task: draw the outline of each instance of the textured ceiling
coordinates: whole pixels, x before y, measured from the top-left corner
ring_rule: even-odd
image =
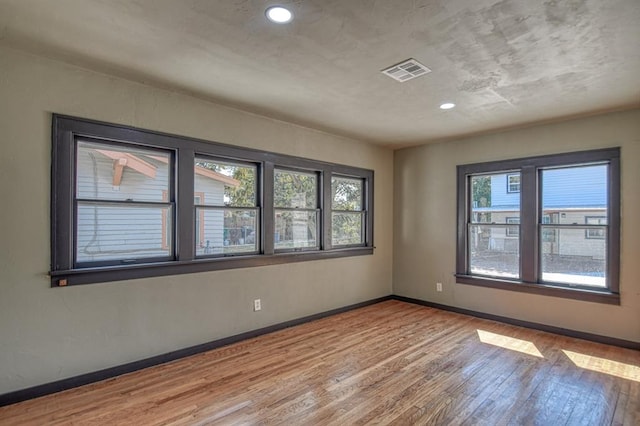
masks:
[[[283,0],[296,17],[290,25],[273,25],[264,18],[265,7],[275,2],[260,0],[0,0],[0,44],[52,57],[100,71],[183,91],[206,99],[280,119],[392,147],[407,146],[469,134],[640,105],[640,0]],[[381,69],[412,57],[431,68],[432,73],[401,84],[379,73]],[[457,103],[455,110],[441,111],[437,106],[445,100]]]

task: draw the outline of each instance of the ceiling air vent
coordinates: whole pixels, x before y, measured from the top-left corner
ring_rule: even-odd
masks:
[[[409,59],[381,71],[384,74],[398,81],[403,82],[413,79],[422,75],[425,75],[431,72],[431,70],[414,59]]]

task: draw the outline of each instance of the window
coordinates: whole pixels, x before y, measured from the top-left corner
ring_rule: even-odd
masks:
[[[196,157],[194,165],[194,186],[198,195],[194,196],[195,204],[196,235],[195,252],[197,257],[206,256],[228,256],[258,252],[259,242],[257,236],[259,231],[256,183],[257,166],[250,164],[246,164]]]
[[[585,223],[588,225],[599,225],[596,227],[591,227],[585,230],[585,239],[605,239],[606,234],[607,216],[585,216]]]
[[[373,171],[328,163],[68,117],[53,115],[52,200],[51,204],[52,242],[51,280],[53,286],[60,286],[273,264],[368,254],[373,253],[373,222],[372,217]],[[345,179],[352,187],[348,197],[349,206],[334,206],[333,179]],[[353,214],[347,221],[333,220],[334,213]]]
[[[332,214],[331,218],[332,226],[332,243],[334,247],[340,246],[363,245],[365,242],[366,213],[364,199],[364,180],[360,178],[334,176],[331,181],[332,201]]]
[[[490,189],[500,186],[504,187],[508,175],[504,173],[476,174],[470,178],[471,194],[471,203],[470,218],[468,230],[468,263],[469,271],[473,274],[500,277],[506,277],[515,279],[519,278],[520,250],[517,238],[519,231],[519,227],[513,224],[519,223],[520,211],[520,194],[497,194]]]
[[[319,218],[320,210],[318,206],[318,183],[317,174],[313,173],[276,169],[274,173],[274,197],[275,225],[274,242],[276,251],[316,249],[319,247],[318,242]]]
[[[508,175],[507,176],[507,192],[510,193],[519,193],[520,191],[520,174],[510,174]]]
[[[74,263],[80,267],[146,262],[153,260],[168,260],[173,258],[172,244],[163,244],[163,225],[170,230],[174,227],[173,219],[164,224],[162,219],[165,212],[172,218],[173,204],[165,195],[172,192],[170,174],[167,165],[171,157],[171,152],[138,148],[132,145],[124,144],[115,145],[79,137],[75,145],[76,167],[73,215],[76,219],[74,254]]]
[[[588,164],[544,169],[540,171],[541,189],[541,206],[543,215],[550,215],[552,211],[561,216],[557,224],[540,223],[541,232],[554,232],[557,237],[553,243],[542,242],[540,252],[540,261],[541,277],[544,282],[562,283],[586,286],[594,288],[606,288],[606,274],[607,270],[606,259],[606,242],[604,238],[607,220],[608,164]],[[585,236],[592,232],[602,235],[601,241],[586,241]],[[603,214],[596,223],[589,223],[593,213]]]
[[[456,274],[460,283],[485,286],[607,303],[619,303],[618,287],[619,265],[619,148],[591,151],[458,166],[458,242]]]

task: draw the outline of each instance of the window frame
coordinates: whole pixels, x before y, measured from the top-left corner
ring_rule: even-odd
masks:
[[[219,270],[261,266],[313,260],[373,254],[373,188],[374,171],[362,168],[337,164],[209,141],[52,113],[51,216],[51,261],[50,270],[51,286],[56,287]],[[100,143],[125,144],[142,148],[154,148],[173,152],[170,167],[173,192],[168,198],[174,204],[173,259],[154,262],[138,262],[132,264],[78,267],[74,264],[75,222],[73,202],[75,197],[75,146],[78,138],[95,140]],[[214,158],[232,162],[256,164],[258,168],[256,177],[259,236],[259,254],[216,257],[196,257],[196,242],[194,190],[194,161],[196,157]],[[315,250],[274,252],[274,171],[276,167],[318,173],[319,248]],[[334,174],[353,176],[364,179],[365,185],[363,197],[366,207],[365,244],[357,247],[331,247],[331,178]]]
[[[202,192],[194,192],[194,217],[197,217],[198,208],[200,209],[199,218],[201,225],[201,236],[205,237],[205,212],[208,210],[215,210],[222,211],[224,216],[224,210],[252,210],[256,211],[256,224],[258,228],[258,232],[255,237],[259,240],[255,243],[256,250],[234,253],[210,253],[198,254],[197,239],[194,239],[195,259],[201,259],[239,256],[256,255],[260,254],[261,244],[259,232],[261,224],[261,212],[259,180],[261,166],[259,163],[221,157],[215,157],[211,155],[196,152],[194,159],[194,191],[195,189],[195,174],[195,161],[199,160],[217,163],[227,164],[244,167],[251,167],[255,168],[255,204],[252,206],[230,205],[217,205],[207,204],[204,198],[204,192],[201,200],[205,202],[195,204],[195,197]],[[202,245],[202,238],[200,248],[207,247]]]
[[[463,165],[457,166],[457,236],[456,279],[458,283],[558,297],[610,304],[620,304],[619,284],[620,250],[620,147],[583,151]],[[542,282],[539,249],[541,241],[540,231],[543,220],[541,209],[541,170],[548,168],[570,167],[590,164],[608,164],[607,199],[609,230],[607,237],[606,277],[607,287],[603,289],[597,288]],[[519,170],[521,174],[520,258],[521,266],[521,280],[515,280],[473,275],[468,272],[467,235],[467,225],[471,209],[471,186],[469,182],[470,177],[477,174],[496,173],[514,170]]]
[[[169,225],[166,221],[165,211],[175,212],[176,208],[174,195],[176,191],[174,183],[174,171],[168,167],[167,189],[162,190],[161,199],[155,201],[143,200],[78,197],[78,168],[74,167],[71,179],[71,204],[71,215],[74,222],[78,222],[79,206],[83,204],[88,205],[110,205],[114,207],[122,207],[126,206],[137,207],[147,206],[161,208],[161,235],[159,235],[161,242],[160,250],[169,249],[169,254],[165,256],[136,257],[116,259],[83,261],[78,259],[77,243],[78,239],[78,229],[74,226],[71,264],[80,269],[116,266],[124,264],[132,265],[175,260],[175,248],[169,245],[165,246],[162,242],[166,237],[165,227]],[[144,146],[127,142],[114,143],[113,141],[105,141],[89,136],[79,136],[71,148],[72,155],[77,159],[79,152],[80,144],[99,144],[104,147],[141,149],[150,152],[155,151],[159,154],[166,154],[168,163],[174,161],[175,152],[169,149],[152,146]],[[176,225],[172,220],[172,228]],[[122,173],[119,178],[122,179]]]
[[[367,195],[366,189],[367,181],[360,176],[352,176],[334,173],[331,177],[329,192],[333,195],[333,178],[344,179],[362,180],[362,185],[361,204],[359,210],[348,210],[334,209],[333,202],[333,196],[331,196],[330,205],[329,209],[331,214],[331,224],[333,224],[333,213],[359,213],[364,220],[362,222],[362,230],[365,241],[357,244],[336,244],[335,246],[340,248],[361,247],[366,245],[366,225],[368,216],[367,203],[365,199]],[[333,235],[331,235],[331,241],[333,245]]]
[[[323,247],[322,240],[322,230],[323,226],[322,221],[322,193],[321,184],[323,179],[321,170],[309,169],[303,169],[291,167],[284,167],[277,165],[273,169],[274,179],[274,196],[275,194],[275,175],[277,171],[296,174],[295,173],[315,176],[316,182],[316,197],[315,208],[299,208],[276,206],[274,201],[273,205],[274,243],[274,253],[278,254],[283,253],[287,253],[311,251],[315,251],[319,250]],[[316,219],[316,247],[302,247],[280,248],[276,247],[275,236],[276,211],[289,211],[287,212],[303,211],[309,213],[314,212]]]

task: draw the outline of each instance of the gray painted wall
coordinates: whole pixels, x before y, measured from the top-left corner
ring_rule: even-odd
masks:
[[[640,282],[637,278],[640,253],[640,110],[630,111],[423,146],[396,152],[209,103],[184,95],[139,84],[0,47],[0,125],[3,149],[0,155],[0,236],[0,394],[121,364],[381,296],[393,293],[454,306],[640,342]],[[375,169],[375,255],[366,256],[52,289],[49,285],[50,128],[52,112],[77,116],[367,168]],[[457,164],[621,145],[622,149],[622,306],[612,306],[455,284],[455,168]],[[252,299],[262,298],[263,311],[252,313]],[[445,283],[442,294],[435,291],[436,281]]]
[[[0,394],[138,360],[273,324],[391,294],[392,272],[392,205],[393,153],[389,150],[227,108],[176,93],[158,89],[0,47],[0,128],[2,132],[2,152],[0,156],[0,238]],[[372,169],[375,173],[375,255],[254,268],[116,282],[64,288],[50,288],[47,275],[50,261],[50,220],[51,112],[88,118]],[[262,298],[263,311],[252,313],[252,299]]]
[[[394,294],[487,313],[633,341],[640,342],[640,283],[639,277],[640,241],[640,110],[634,110],[462,139],[396,151],[394,169]],[[621,147],[622,188],[621,271],[621,306],[616,306],[457,284],[454,279],[456,246],[456,165],[463,164],[617,146]],[[436,282],[443,282],[443,292],[436,292]]]

